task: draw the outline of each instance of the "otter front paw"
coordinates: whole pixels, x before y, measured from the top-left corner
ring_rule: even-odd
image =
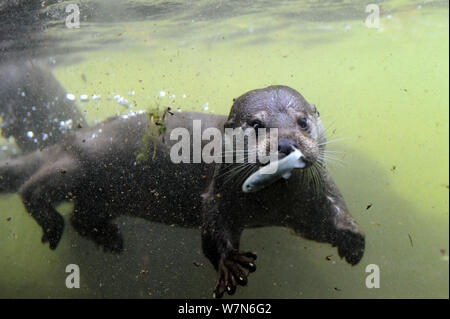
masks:
[[[56,249],[57,246],[62,236],[64,227],[64,220],[62,216],[58,214],[58,215],[54,216],[54,218],[51,222],[46,225],[42,227],[43,231],[43,235],[41,240],[43,244],[49,242],[49,245],[52,250]]]
[[[338,235],[337,242],[338,249],[338,253],[341,258],[345,258],[346,261],[352,265],[357,265],[363,256],[365,247],[365,239],[364,235],[360,232],[347,229],[345,230],[341,230]]]
[[[256,269],[254,262],[257,257],[254,253],[248,252],[244,252],[236,250],[232,250],[226,254],[220,259],[218,267],[218,281],[213,294],[214,298],[221,298],[226,290],[229,295],[234,295],[238,284],[244,286],[247,284],[247,278],[250,272],[254,272]]]

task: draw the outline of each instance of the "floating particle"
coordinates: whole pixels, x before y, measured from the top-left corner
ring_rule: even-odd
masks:
[[[42,140],[44,141],[48,139],[48,134],[46,133],[42,133]]]
[[[164,97],[166,94],[166,92],[164,91],[160,91],[159,94],[160,97]]]
[[[196,267],[200,267],[204,265],[203,264],[196,261],[193,262],[193,263]]]
[[[413,241],[411,236],[408,232],[409,242],[410,240],[411,247],[413,247]]]
[[[133,90],[129,92],[128,95],[130,96],[134,96],[135,95],[135,91]]]
[[[31,139],[32,138],[34,137],[34,133],[32,131],[28,131],[27,133],[27,137]]]
[[[72,119],[68,119],[70,120],[62,121],[59,122],[60,130],[63,131],[72,129],[73,124],[73,120]]]
[[[366,210],[367,210],[371,208],[373,204],[371,202],[368,206],[367,204]]]
[[[341,289],[337,287],[335,287],[333,288],[337,291],[341,291]]]
[[[66,95],[66,99],[70,101],[75,101],[75,96],[73,94],[67,93]]]
[[[92,100],[100,100],[101,98],[101,96],[99,95],[94,94],[91,96]]]
[[[209,105],[207,101],[202,107],[203,111],[207,111],[208,109],[208,105]]]
[[[330,261],[332,256],[334,255],[332,254],[325,257],[325,259],[329,261]]]
[[[13,218],[10,217],[6,218],[7,223],[8,222],[12,220],[11,219]]]
[[[177,108],[177,112],[181,113],[179,112],[181,112],[181,109],[179,108]]]
[[[126,98],[120,97],[117,99],[117,103],[123,106],[129,106],[129,104],[128,100],[124,99]]]
[[[186,94],[182,94],[181,96],[183,99],[187,97]]]
[[[89,100],[88,95],[84,94],[80,95],[80,100],[84,102],[88,101]]]
[[[32,111],[35,111],[37,109],[35,108],[37,107],[33,106],[31,107]]]
[[[20,91],[20,96],[24,97],[25,95],[26,97],[26,94],[23,90],[21,93]]]
[[[441,248],[440,251],[441,254],[444,255],[445,255],[446,251],[446,249]]]
[[[380,226],[380,223],[375,221],[371,221],[370,224],[373,226]]]

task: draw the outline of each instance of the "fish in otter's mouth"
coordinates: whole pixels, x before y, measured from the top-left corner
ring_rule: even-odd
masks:
[[[279,179],[282,178],[288,179],[291,175],[292,170],[295,168],[304,168],[306,165],[303,159],[304,158],[302,152],[295,147],[294,150],[288,155],[276,161],[271,162],[268,164],[260,168],[255,172],[248,177],[244,182],[242,186],[242,190],[244,193],[255,192],[265,187]]]

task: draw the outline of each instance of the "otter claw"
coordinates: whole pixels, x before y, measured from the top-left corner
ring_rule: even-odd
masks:
[[[359,232],[349,231],[351,230],[346,230],[341,233],[338,239],[337,245],[338,247],[338,253],[341,258],[345,258],[346,261],[353,266],[359,263],[363,256],[365,247],[365,239],[363,234]]]
[[[217,284],[214,290],[213,296],[216,298],[221,298],[225,291],[230,295],[234,294],[238,285],[245,286],[248,281],[248,276],[250,272],[254,272],[256,269],[254,262],[256,255],[248,252],[241,252],[236,250],[228,253],[219,261],[218,271],[219,275]]]
[[[58,216],[57,220],[51,225],[46,226],[42,227],[43,231],[43,236],[42,234],[41,242],[44,244],[48,242],[50,247],[50,249],[55,250],[57,247],[60,240],[62,236],[64,225],[64,221],[62,217]]]

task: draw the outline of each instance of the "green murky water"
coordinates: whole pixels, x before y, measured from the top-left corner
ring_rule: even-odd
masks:
[[[51,28],[45,32],[62,40],[55,47],[73,46],[75,52],[55,55],[54,74],[67,91],[74,94],[102,95],[101,101],[77,102],[89,121],[93,122],[128,110],[106,97],[118,94],[128,99],[135,109],[146,109],[157,101],[186,110],[202,110],[208,102],[208,112],[227,114],[233,98],[249,90],[273,84],[287,85],[296,89],[319,108],[329,139],[339,139],[329,147],[339,151],[339,161],[330,168],[353,215],[366,233],[366,253],[361,263],[353,267],[340,260],[335,248],[298,238],[282,227],[244,231],[241,248],[258,252],[258,271],[250,276],[248,287],[236,291],[237,298],[449,298],[449,110],[449,39],[448,2],[397,1],[381,4],[380,29],[368,28],[363,24],[367,15],[364,2],[334,4],[319,2],[221,2],[203,1],[192,4],[181,3],[153,5],[143,2],[133,6],[114,2],[115,14],[104,12],[110,21],[82,21],[80,29]],[[216,279],[215,272],[201,252],[199,231],[175,228],[130,218],[120,218],[117,222],[125,237],[125,252],[119,256],[104,253],[92,243],[81,238],[69,225],[57,250],[51,251],[40,243],[41,229],[27,214],[18,195],[1,195],[0,204],[0,297],[210,297]],[[81,289],[65,288],[65,266],[71,263],[79,264],[81,271]],[[365,285],[367,264],[378,264],[381,274],[380,289],[368,289]],[[60,207],[66,218],[71,207],[67,204]],[[167,92],[166,96],[159,98],[159,91]]]

